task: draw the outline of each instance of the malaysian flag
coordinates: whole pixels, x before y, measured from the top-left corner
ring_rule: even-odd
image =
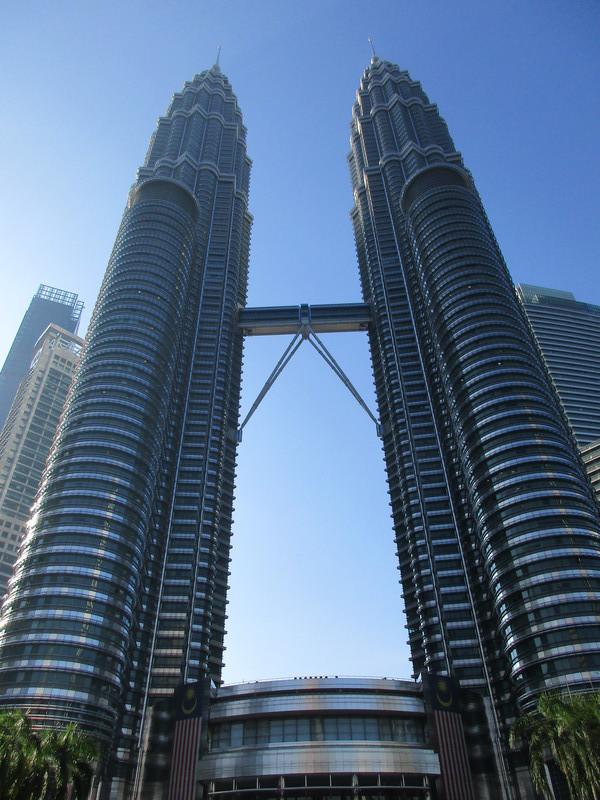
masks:
[[[206,682],[202,681],[195,683],[182,685],[175,690],[174,701],[175,724],[174,728],[168,800],[195,800],[196,792],[196,775],[199,756],[202,719],[205,708]]]
[[[474,792],[460,707],[460,687],[457,681],[445,676],[423,673],[422,678],[425,702],[429,716],[440,761],[441,777],[444,787],[444,800],[475,800]]]
[[[460,713],[434,710],[433,715],[436,727],[441,771],[446,793],[447,800],[475,800],[472,784],[462,720]]]

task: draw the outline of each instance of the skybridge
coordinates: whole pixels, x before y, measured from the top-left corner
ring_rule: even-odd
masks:
[[[348,303],[344,304],[282,306],[245,308],[239,311],[238,327],[248,336],[294,334],[300,332],[303,326],[308,326],[317,334],[324,333],[366,331],[371,319],[370,305],[363,303]]]
[[[319,334],[342,332],[367,332],[371,318],[370,305],[363,303],[285,306],[243,308],[239,310],[238,325],[244,336],[291,335],[292,338],[238,429],[237,438],[241,441],[244,428],[274,383],[302,344],[307,340],[342,382],[374,423],[379,436],[381,436],[381,427],[378,420],[319,336]]]

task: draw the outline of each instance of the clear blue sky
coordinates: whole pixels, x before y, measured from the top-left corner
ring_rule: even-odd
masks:
[[[373,36],[379,54],[409,70],[440,108],[475,180],[515,280],[571,290],[581,299],[600,303],[598,276],[600,241],[600,122],[598,92],[600,66],[600,3],[571,0],[560,2],[432,2],[332,0],[256,0],[77,2],[3,2],[0,37],[0,94],[2,98],[0,210],[1,328],[0,357],[2,361],[27,303],[40,281],[81,293],[89,318],[130,186],[157,119],[184,81],[213,63],[217,45],[222,44],[222,68],[229,77],[243,109],[253,166],[250,207],[254,215],[249,302],[256,305],[359,300],[357,268],[348,213],[352,200],[346,164],[350,111],[359,78],[369,59],[367,36]],[[247,428],[239,458],[225,676],[228,681],[290,675],[348,674],[409,676],[410,672],[381,450],[369,420],[315,354],[304,346]],[[250,341],[246,349],[242,411],[250,405],[286,342],[276,338]],[[374,404],[368,350],[363,335],[330,336],[327,342],[364,395]]]

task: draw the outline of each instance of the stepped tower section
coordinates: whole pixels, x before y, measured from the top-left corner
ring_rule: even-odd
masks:
[[[185,84],[159,122],[126,207],[91,322],[80,367],[45,475],[3,612],[0,631],[0,704],[28,708],[39,725],[76,720],[104,739],[107,753],[117,754],[102,790],[114,797],[127,797],[142,784],[143,749],[151,745],[152,711],[180,684],[208,676],[218,685],[222,666],[243,336],[237,326],[238,307],[245,305],[251,219],[247,209],[250,168],[241,113],[229,82],[216,65]],[[164,780],[164,753],[154,762],[150,782]]]
[[[583,691],[600,682],[600,522],[597,508],[570,430],[474,184],[436,106],[429,101],[420,84],[395,65],[375,57],[362,77],[353,110],[349,162],[355,200],[352,213],[364,300],[372,306],[370,342],[414,672],[448,673],[486,696],[500,764],[507,726],[518,707],[528,709],[542,692],[565,687]]]

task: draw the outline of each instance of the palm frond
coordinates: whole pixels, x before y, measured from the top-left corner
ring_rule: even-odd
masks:
[[[551,796],[547,778],[546,764],[550,761],[554,762],[563,775],[573,800],[597,800],[600,795],[600,693],[568,695],[555,693],[541,695],[536,710],[517,719],[510,733],[510,745],[514,750],[524,745],[529,750],[530,772],[534,788],[545,797]]]

